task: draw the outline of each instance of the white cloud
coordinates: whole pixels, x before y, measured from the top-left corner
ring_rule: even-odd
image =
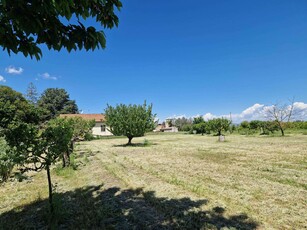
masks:
[[[24,69],[20,67],[17,68],[13,66],[7,66],[9,67],[5,68],[5,72],[9,74],[19,75],[20,74],[24,71]]]
[[[266,117],[267,112],[275,105],[265,105],[257,103],[247,108],[240,113],[237,113],[231,114],[231,118],[233,122],[233,123],[237,124],[243,122],[241,121],[262,120],[267,120],[267,115]],[[292,120],[307,120],[307,104],[303,102],[295,102],[294,104],[293,102],[294,110]],[[205,120],[209,120],[211,119],[224,117],[229,119],[230,118],[230,114],[217,115],[209,112],[202,116]],[[186,115],[181,115],[179,116],[175,115],[168,118],[180,118],[184,117],[189,118],[185,116]],[[190,118],[192,118],[198,117],[201,115],[196,115],[191,117]]]
[[[42,74],[40,74],[38,75],[44,79],[51,80],[57,80],[57,77],[55,76],[50,75],[50,74],[46,72]]]
[[[293,104],[295,109],[306,110],[307,110],[307,104],[306,104],[302,102],[296,102]]]
[[[0,75],[0,82],[6,82],[6,81],[4,77]]]
[[[210,120],[214,118],[216,118],[216,116],[211,113],[205,113],[207,114],[203,115],[204,120]]]
[[[167,119],[177,119],[187,117],[184,115],[175,115],[171,116],[166,118]]]
[[[242,116],[249,116],[254,114],[260,111],[260,110],[265,106],[257,103],[252,106],[246,109],[242,112]]]
[[[261,120],[266,120],[268,119],[267,115],[268,111],[272,109],[274,105],[266,105],[258,103],[255,103],[255,104],[247,108],[240,113],[235,113],[231,114],[231,119],[233,123],[238,124],[242,122],[242,121]],[[307,120],[307,103],[301,102],[294,102],[293,105],[293,112],[291,121],[292,120]],[[222,118],[222,117],[230,119],[230,114],[217,115],[210,112],[208,112],[203,115],[202,116],[206,121],[211,119],[218,118]],[[188,119],[190,118],[193,119],[196,117],[200,117],[201,115],[198,114],[190,117],[188,117],[184,115],[174,115],[167,118],[167,119],[171,119],[182,118],[184,117]],[[287,106],[283,108],[289,109],[292,107],[288,106]]]

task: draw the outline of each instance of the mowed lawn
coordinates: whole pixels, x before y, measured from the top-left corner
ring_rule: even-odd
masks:
[[[86,142],[78,143],[75,160],[78,170],[63,170],[53,169],[53,181],[57,194],[55,198],[57,209],[57,229],[82,229],[86,228],[107,229],[271,229],[307,229],[307,135],[278,137],[254,136],[250,137],[235,135],[226,136],[226,142],[216,142],[218,137],[182,134],[161,134],[132,139],[134,146],[124,146],[128,139],[123,138],[110,138]],[[0,186],[0,228],[9,229],[23,227],[45,228],[46,224],[48,204],[47,182],[45,172],[37,174],[32,173],[28,179],[21,182],[10,182]]]

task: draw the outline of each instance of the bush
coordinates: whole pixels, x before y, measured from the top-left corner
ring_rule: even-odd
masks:
[[[14,166],[14,163],[12,158],[10,157],[9,152],[9,148],[4,139],[2,138],[0,138],[0,178],[2,182],[6,182],[9,177],[11,173]]]
[[[90,141],[95,139],[95,138],[92,133],[86,133],[84,137],[85,142],[86,141]]]

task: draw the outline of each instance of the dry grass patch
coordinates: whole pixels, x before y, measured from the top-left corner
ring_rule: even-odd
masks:
[[[217,142],[217,137],[179,134],[149,135],[145,137],[133,139],[135,146],[124,146],[126,139],[118,138],[110,138],[81,143],[77,146],[76,161],[78,165],[77,170],[59,171],[53,170],[53,182],[57,182],[59,216],[57,228],[108,228],[171,229],[175,228],[196,229],[219,229],[225,227],[243,229],[265,229],[269,228],[296,229],[306,228],[307,186],[307,137],[302,135],[283,137],[261,137],[227,136],[224,143]],[[45,216],[37,213],[36,209],[44,210],[46,214],[47,182],[44,174],[34,174],[31,181],[7,183],[0,187],[0,222],[2,228],[7,220],[15,220],[20,224],[26,224],[30,227],[34,220],[40,226],[46,226]]]

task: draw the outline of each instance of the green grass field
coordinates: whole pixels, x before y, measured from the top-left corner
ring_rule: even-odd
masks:
[[[74,162],[78,170],[68,169],[62,170],[57,164],[52,171],[55,194],[56,217],[55,229],[201,229],[307,229],[307,135],[294,135],[283,137],[275,137],[257,136],[249,137],[236,135],[226,136],[226,142],[217,142],[217,137],[181,134],[162,134],[133,139],[134,146],[124,146],[127,140],[123,138],[110,138],[78,143]],[[45,229],[48,222],[48,196],[46,172],[28,174],[28,180],[8,182],[0,186],[0,229],[35,228]]]

